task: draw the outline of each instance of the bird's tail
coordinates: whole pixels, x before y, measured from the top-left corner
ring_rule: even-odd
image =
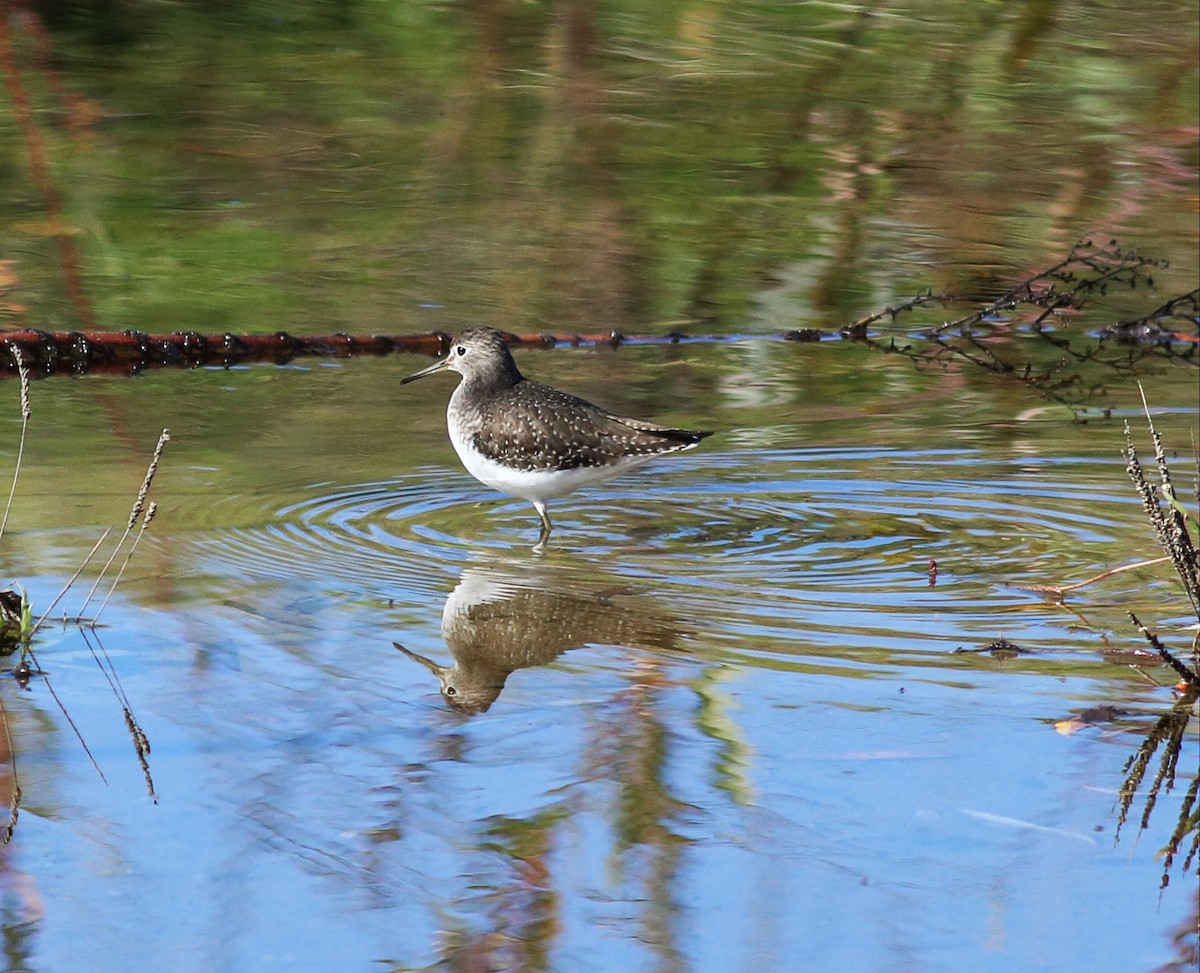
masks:
[[[696,431],[663,426],[638,420],[621,417],[617,421],[634,430],[656,436],[668,441],[684,446],[695,445],[705,438],[713,435],[713,431]]]

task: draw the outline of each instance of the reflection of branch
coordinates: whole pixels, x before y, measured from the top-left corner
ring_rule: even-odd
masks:
[[[1185,872],[1191,867],[1200,848],[1200,809],[1197,805],[1197,797],[1200,790],[1200,776],[1194,776],[1184,797],[1177,826],[1164,850],[1164,873],[1168,872],[1173,862],[1174,857],[1188,833],[1193,836],[1182,868]]]
[[[1117,841],[1138,790],[1142,783],[1151,759],[1160,746],[1165,743],[1158,770],[1147,794],[1139,830],[1146,830],[1152,813],[1164,784],[1167,793],[1173,789],[1184,738],[1192,716],[1192,708],[1200,696],[1200,690],[1193,686],[1157,722],[1135,754],[1130,757],[1123,769],[1128,774],[1119,792],[1120,810],[1116,834]],[[1193,836],[1184,865],[1185,872],[1194,860],[1200,840],[1199,820],[1195,811],[1198,779],[1194,777],[1182,802],[1178,822],[1164,850],[1165,858],[1161,887],[1169,885],[1171,864],[1188,833]]]
[[[1036,369],[1030,360],[1019,367],[1002,359],[977,337],[968,333],[954,336],[932,335],[933,348],[914,351],[892,347],[884,350],[905,354],[915,362],[959,359],[985,371],[1023,383],[1047,399],[1068,404],[1067,391],[1072,388],[1082,389],[1074,398],[1082,398],[1095,392],[1096,386],[1084,388],[1082,379],[1077,373],[1056,379],[1056,367]],[[877,348],[883,347],[875,342]]]

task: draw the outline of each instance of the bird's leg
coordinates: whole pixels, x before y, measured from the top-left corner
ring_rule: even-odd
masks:
[[[552,530],[552,525],[547,513],[546,504],[542,501],[531,501],[541,520],[541,529],[536,547],[542,547],[546,542]]]

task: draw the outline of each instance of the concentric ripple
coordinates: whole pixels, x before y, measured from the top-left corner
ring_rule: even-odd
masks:
[[[1000,634],[999,613],[1019,611],[1028,637],[1052,637],[1027,626],[1061,611],[1020,586],[1074,582],[1123,562],[1155,554],[1120,464],[1106,459],[989,458],[972,450],[914,452],[845,450],[757,450],[679,457],[552,505],[555,533],[545,554],[530,552],[537,535],[537,518],[526,503],[487,491],[458,471],[427,468],[393,480],[332,489],[316,485],[253,525],[202,532],[195,539],[203,571],[285,582],[302,579],[337,597],[380,596],[423,604],[444,595],[465,569],[481,561],[550,578],[556,570],[609,578],[614,585],[633,584],[694,619],[710,619],[713,640],[741,647],[784,641],[828,646],[961,640]],[[1130,536],[1145,540],[1139,550],[1129,548]],[[1055,616],[1054,638],[1062,636],[1061,616]],[[1130,576],[1125,589],[1148,584]]]
[[[377,590],[380,584],[390,585],[403,578],[416,588],[425,588],[440,561],[447,570],[462,556],[452,553],[468,542],[453,533],[452,523],[463,500],[456,477],[448,472],[434,470],[394,480],[328,490],[321,486],[310,487],[312,493],[269,513],[259,525],[233,527],[195,538],[209,569],[233,571],[245,577],[285,581],[303,578],[342,591]]]

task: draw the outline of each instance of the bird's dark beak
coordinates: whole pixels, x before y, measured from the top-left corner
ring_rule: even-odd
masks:
[[[446,368],[449,362],[449,357],[446,357],[427,368],[401,379],[400,385],[406,384]]]
[[[428,668],[432,673],[440,678],[448,671],[448,667],[442,666],[425,657],[413,652],[397,642],[393,641],[393,646],[414,661]]]

